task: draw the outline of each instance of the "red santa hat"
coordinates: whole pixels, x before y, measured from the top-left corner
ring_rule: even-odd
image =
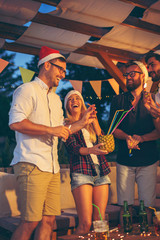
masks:
[[[39,54],[39,58],[38,67],[45,62],[46,62],[53,59],[62,57],[62,58],[66,59],[65,58],[63,55],[62,56],[58,50],[52,49],[46,46],[42,46]]]

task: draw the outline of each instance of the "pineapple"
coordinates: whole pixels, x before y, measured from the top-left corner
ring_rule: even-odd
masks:
[[[113,134],[108,134],[110,135],[100,135],[98,138],[98,143],[104,143],[104,145],[99,147],[101,148],[99,149],[103,150],[107,150],[109,153],[114,151],[115,147],[115,144]]]

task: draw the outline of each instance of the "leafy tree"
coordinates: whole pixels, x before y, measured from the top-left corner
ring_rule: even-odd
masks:
[[[26,63],[27,69],[31,70],[35,72],[35,74],[32,79],[32,81],[35,77],[36,76],[38,75],[38,67],[37,66],[39,58],[38,56],[33,56],[30,62],[28,63]]]
[[[9,119],[8,114],[10,107],[13,92],[17,86],[19,86],[22,82],[19,75],[17,75],[18,66],[17,68],[14,64],[14,62],[15,54],[9,54],[4,50],[0,50],[0,58],[1,58],[9,62],[9,63],[5,69],[4,69],[0,75],[0,111],[1,115],[0,120],[0,156],[1,166],[6,167],[4,166],[9,166],[9,164],[12,158],[13,153],[13,149],[15,145],[15,143],[14,132],[10,130],[9,126],[8,125]]]

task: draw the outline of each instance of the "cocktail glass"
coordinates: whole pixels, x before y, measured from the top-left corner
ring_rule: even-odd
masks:
[[[107,240],[108,232],[109,234],[109,225],[107,220],[95,220],[97,221],[93,221],[93,225],[95,234],[95,240]]]

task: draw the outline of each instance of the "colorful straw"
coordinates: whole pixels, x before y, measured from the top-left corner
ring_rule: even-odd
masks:
[[[112,135],[113,133],[119,125],[128,114],[134,107],[135,106],[131,107],[132,108],[128,110],[121,120],[120,122],[119,120],[119,122],[115,127],[111,133]]]
[[[99,214],[101,221],[103,220],[101,215],[99,207],[92,203],[92,205],[98,209]]]
[[[155,214],[156,218],[157,217],[157,213],[155,208],[151,207],[149,207],[149,208],[154,210]]]
[[[120,109],[122,110],[117,110],[114,115],[111,123],[108,131],[107,135],[109,135],[112,127],[117,117],[119,112],[122,111],[124,111],[124,109]]]
[[[127,110],[128,111],[124,111],[117,122],[117,123],[115,127],[117,126],[117,125],[120,121],[125,113],[129,111]]]

